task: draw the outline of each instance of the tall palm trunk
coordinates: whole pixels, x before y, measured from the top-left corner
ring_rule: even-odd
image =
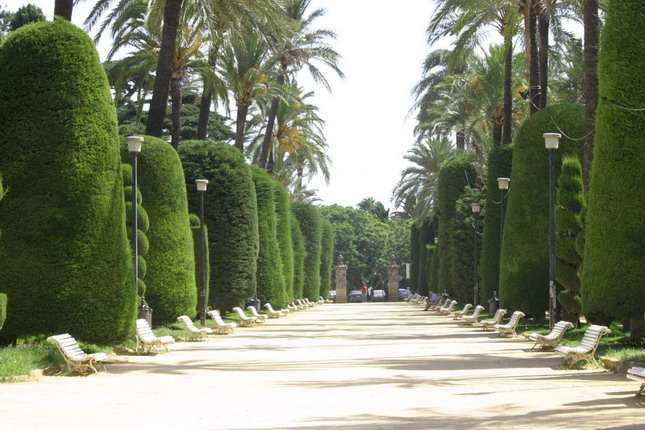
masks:
[[[69,21],[73,20],[72,19],[73,5],[73,0],[55,0],[54,15],[62,17]]]
[[[458,151],[464,151],[465,149],[465,131],[461,130],[456,133],[456,146]]]
[[[591,167],[593,158],[595,117],[598,99],[598,82],[597,69],[598,57],[599,35],[598,0],[584,0],[583,8],[584,18],[584,89],[585,111],[585,138],[583,150],[583,182],[585,191],[588,191]]]
[[[512,141],[512,74],[513,52],[512,37],[505,36],[505,47],[506,51],[505,55],[504,78],[504,92],[503,96],[504,104],[504,112],[503,127],[502,144],[510,144]]]
[[[493,145],[494,147],[501,146],[502,142],[502,135],[503,123],[500,123],[497,119],[492,122],[493,128]]]
[[[162,41],[159,53],[159,58],[156,70],[154,87],[148,115],[148,121],[146,127],[146,134],[153,136],[160,137],[162,133],[163,124],[168,98],[171,75],[172,64],[175,48],[181,8],[183,0],[166,0],[164,11],[164,17],[162,35]]]
[[[548,16],[546,15],[547,11],[543,8],[538,18],[539,34],[539,76],[540,94],[538,107],[539,106],[541,110],[547,106],[548,73],[549,40],[549,35],[550,21]]]
[[[210,115],[210,109],[212,102],[212,91],[205,86],[204,86],[200,103],[199,110],[200,108],[199,114],[197,135],[197,139],[203,140],[207,139],[208,133],[208,127]]]
[[[176,149],[178,148],[181,130],[181,118],[182,96],[182,89],[181,78],[173,78],[171,81],[171,102],[172,106],[171,117],[172,122],[171,139],[171,145]]]
[[[527,45],[528,49],[529,77],[529,89],[530,105],[529,114],[531,115],[539,111],[539,103],[538,86],[540,85],[539,74],[539,55],[537,37],[538,24],[537,26],[538,17],[532,4],[531,5],[527,15],[525,15],[525,22],[528,39]]]
[[[236,129],[235,142],[234,146],[237,147],[243,154],[243,149],[244,135],[246,119],[249,108],[249,104],[238,104],[237,108],[236,125]]]
[[[279,106],[280,98],[276,95],[272,100],[267,123],[265,134],[262,144],[260,159],[260,167],[268,169],[268,156],[271,149],[271,144],[275,122],[275,120]],[[285,76],[288,65],[284,58],[281,61],[282,73],[277,78],[277,82],[279,85],[283,85],[285,81]]]

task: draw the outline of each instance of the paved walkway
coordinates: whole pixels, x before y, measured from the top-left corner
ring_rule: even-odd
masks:
[[[645,428],[645,401],[635,395],[639,384],[603,370],[577,371],[559,369],[560,358],[553,353],[528,351],[532,343],[515,339],[496,339],[492,333],[458,325],[452,320],[404,303],[323,305],[255,328],[238,328],[233,336],[217,336],[204,343],[176,343],[169,354],[147,357],[129,357],[129,363],[108,366],[108,372],[86,377],[44,377],[38,382],[0,385],[0,429],[247,429],[342,429],[519,428],[550,429],[561,428],[618,429]]]

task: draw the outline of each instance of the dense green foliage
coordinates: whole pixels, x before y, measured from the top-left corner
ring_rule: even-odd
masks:
[[[136,193],[137,211],[137,263],[138,267],[137,288],[137,294],[139,297],[137,303],[140,305],[144,303],[146,291],[146,285],[143,280],[147,272],[147,263],[144,257],[149,252],[149,241],[146,233],[149,229],[149,217],[146,210],[142,206],[143,197],[139,186]],[[132,215],[133,206],[132,185],[127,185],[124,181],[124,197],[125,199],[127,236],[131,247],[133,246],[132,229],[133,213]],[[122,159],[127,156],[127,145],[121,145],[121,149]],[[132,165],[122,164],[122,169],[128,165],[130,175],[133,171]],[[129,177],[129,183],[132,184],[131,177]]]
[[[292,234],[291,219],[292,218],[289,206],[288,191],[282,184],[276,181],[274,184],[274,192],[276,216],[276,234],[280,251],[280,254],[285,285],[285,300],[288,304],[293,300],[294,294],[294,255]]]
[[[0,330],[2,330],[2,328],[6,319],[7,309],[7,295],[3,293],[0,293]]]
[[[426,220],[421,226],[418,231],[418,241],[417,245],[418,249],[418,259],[417,280],[416,284],[418,293],[427,297],[429,291],[428,284],[428,277],[430,261],[430,255],[428,252],[428,245],[434,244],[434,234],[433,225],[431,220]]]
[[[0,243],[0,284],[10,299],[9,312],[1,335],[6,342],[21,335],[70,332],[77,338],[98,343],[107,343],[122,340],[132,334],[136,308],[136,296],[132,278],[132,268],[125,229],[124,199],[115,110],[106,78],[93,42],[86,33],[66,21],[58,20],[54,22],[42,22],[23,27],[10,34],[0,48],[0,68],[4,77],[0,81],[0,170],[10,192],[0,205],[0,224],[4,227]]]
[[[306,254],[305,244],[302,232],[298,220],[290,210],[290,222],[292,242],[294,267],[293,290],[294,297],[303,297],[304,284],[305,274],[304,269]]]
[[[10,30],[14,31],[21,27],[34,22],[45,21],[46,18],[41,8],[32,4],[26,4],[28,5],[21,6],[13,15],[10,21]]]
[[[499,291],[500,245],[501,197],[501,192],[498,187],[497,178],[503,177],[510,178],[513,152],[512,145],[503,145],[492,149],[489,153],[487,166],[488,170],[486,193],[486,199],[484,203],[485,216],[483,222],[483,233],[481,253],[479,264],[480,286],[480,296],[483,302],[493,298],[493,293]]]
[[[472,252],[472,241],[465,241],[461,242],[458,236],[459,228],[456,218],[457,214],[456,203],[467,186],[473,186],[476,178],[475,168],[466,160],[464,155],[457,155],[444,163],[439,174],[437,213],[439,221],[439,281],[438,290],[452,293],[455,277],[460,274],[454,271],[462,269],[457,262],[467,258],[464,253]]]
[[[428,280],[428,286],[429,292],[434,292],[438,293],[440,291],[438,286],[439,282],[439,256],[440,252],[439,249],[439,245],[436,245],[431,248],[430,253],[431,254],[429,271]]]
[[[419,276],[418,277],[419,271],[420,258],[419,251],[419,244],[420,228],[414,223],[410,225],[410,233],[409,237],[410,245],[410,275],[411,287],[413,291],[418,292],[419,290],[418,282]]]
[[[304,266],[304,274],[303,297],[314,301],[318,299],[320,291],[320,275],[322,226],[320,211],[317,207],[309,203],[300,201],[291,203],[291,208],[294,215],[298,220],[304,242],[304,247],[306,251]]]
[[[583,259],[576,249],[576,239],[581,230],[580,216],[585,206],[585,201],[583,192],[582,167],[579,159],[575,157],[563,157],[560,175],[557,182],[556,205],[556,278],[558,283],[566,289],[558,294],[558,300],[565,312],[565,318],[577,324],[582,308],[582,303],[578,294],[580,290],[580,280],[578,271]]]
[[[205,196],[205,222],[209,229],[209,259],[211,263],[209,304],[219,309],[229,309],[242,304],[256,294],[256,264],[258,253],[258,226],[256,196],[249,166],[245,162],[243,155],[233,147],[224,143],[214,143],[206,141],[183,141],[179,148],[179,153],[184,167],[188,197],[188,206],[191,213],[198,213],[200,209],[200,197],[195,185],[195,179],[208,179],[209,183]]]
[[[195,265],[196,294],[197,300],[197,313],[200,314],[203,306],[203,298],[208,298],[210,289],[210,278],[209,241],[208,226],[204,224],[204,260],[202,260],[201,231],[201,223],[198,215],[191,214],[189,218],[190,220],[190,226],[192,234],[194,247]],[[205,291],[202,293],[203,285],[203,276],[202,271],[204,267],[206,271],[205,282]]]
[[[332,282],[332,269],[334,249],[334,231],[331,222],[327,219],[322,219],[321,255],[320,274],[321,279],[320,290],[320,296],[326,299],[328,297]]]
[[[584,109],[582,105],[564,104],[548,107],[528,118],[518,132],[514,142],[510,193],[509,193],[502,248],[500,294],[501,306],[522,311],[528,315],[536,315],[544,312],[548,307],[549,279],[549,205],[549,151],[545,149],[543,133],[557,131],[554,121],[562,132],[569,136],[576,138],[583,136]],[[559,173],[562,155],[581,155],[582,140],[570,140],[564,136],[560,141],[559,149],[555,151],[555,162],[556,178]]]
[[[642,212],[645,205],[645,150],[645,139],[643,131],[643,112],[623,108],[644,108],[645,102],[645,46],[641,37],[634,34],[645,21],[645,3],[639,0],[611,1],[607,12],[607,21],[602,34],[598,68],[599,80],[599,99],[596,120],[595,146],[588,200],[588,207],[582,276],[582,296],[585,314],[592,321],[601,321],[608,316],[622,318],[639,316],[641,320],[645,306],[645,251],[643,240],[645,236],[645,217]]]
[[[177,152],[166,142],[158,138],[146,136],[139,158],[138,169],[138,185],[145,199],[144,207],[148,213],[150,226],[146,234],[150,245],[146,258],[148,268],[146,278],[147,290],[145,296],[148,303],[155,310],[153,315],[156,326],[174,322],[179,315],[192,315],[196,307],[195,261],[193,239],[190,227],[184,172]]]
[[[257,286],[257,297],[264,303],[270,303],[277,308],[287,307],[285,284],[277,235],[274,181],[265,170],[255,166],[251,166],[251,171],[256,193],[258,217],[259,249],[256,272]]]

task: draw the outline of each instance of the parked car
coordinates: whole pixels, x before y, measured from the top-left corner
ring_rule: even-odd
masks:
[[[328,300],[334,301],[335,303],[336,299],[336,291],[334,290],[329,291]]]
[[[362,303],[363,301],[363,296],[360,290],[351,290],[348,297],[348,302],[351,303]]]
[[[408,289],[400,289],[399,288],[398,293],[399,300],[405,300],[409,298],[411,293],[412,292]]]
[[[386,294],[384,290],[374,290],[372,296],[372,302],[385,302],[386,300]]]

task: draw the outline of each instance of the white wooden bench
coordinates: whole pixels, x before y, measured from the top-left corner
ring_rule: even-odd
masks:
[[[312,307],[316,306],[317,303],[315,303],[311,302],[308,298],[304,298],[303,300],[306,305],[310,307]]]
[[[254,306],[248,306],[247,309],[251,312],[252,316],[256,318],[257,320],[256,322],[260,324],[266,322],[267,317],[268,316],[263,314],[259,314],[257,310]]]
[[[197,328],[189,317],[185,315],[177,317],[178,321],[182,322],[187,331],[191,333],[191,340],[203,341],[207,339],[208,335],[214,333],[212,329],[208,328]]]
[[[442,307],[446,304],[447,304],[449,299],[446,297],[442,297],[437,303],[430,306],[429,309],[432,310],[440,309]]]
[[[240,327],[253,327],[257,325],[257,318],[253,317],[248,317],[240,307],[235,307],[234,306],[233,311],[237,314],[240,321]]]
[[[636,395],[645,395],[645,368],[641,367],[633,367],[628,370],[626,376],[630,379],[641,382],[641,386],[639,391]]]
[[[512,336],[517,336],[516,330],[520,320],[526,315],[520,311],[514,311],[508,323],[504,324],[499,323],[493,326],[498,332],[498,337]]]
[[[138,352],[147,353],[157,353],[160,348],[164,348],[166,352],[170,352],[167,345],[174,343],[175,339],[171,336],[166,336],[158,337],[153,333],[149,324],[145,319],[137,319],[136,324],[136,332],[138,343]]]
[[[473,305],[469,303],[464,306],[464,308],[460,311],[454,311],[452,312],[453,320],[458,320],[463,319],[472,306]]]
[[[275,311],[270,303],[263,304],[265,305],[263,306],[267,309],[270,318],[279,318],[286,315],[285,314],[285,313],[281,311]]]
[[[550,333],[544,335],[537,333],[532,333],[528,335],[528,339],[534,341],[535,343],[532,348],[534,350],[539,346],[543,349],[552,349],[557,346],[564,335],[566,331],[574,327],[574,324],[568,321],[563,320],[556,323]]]
[[[504,316],[507,312],[505,309],[498,309],[494,315],[492,319],[484,320],[481,321],[482,327],[484,331],[486,331],[492,328],[497,324],[500,324]]]
[[[563,364],[566,364],[569,360],[569,367],[572,367],[577,362],[585,360],[592,362],[597,366],[598,366],[594,356],[603,335],[610,333],[610,329],[606,326],[594,325],[590,325],[587,329],[581,341],[577,346],[571,347],[560,345],[553,350],[563,356]]]
[[[221,334],[228,334],[232,333],[237,326],[237,324],[233,322],[230,323],[224,322],[221,316],[217,310],[212,310],[208,312],[215,324],[215,329],[216,333]]]
[[[463,316],[463,321],[465,325],[472,325],[478,323],[478,319],[480,314],[484,309],[484,307],[480,305],[479,305],[474,308],[472,315]]]
[[[82,374],[90,370],[97,374],[97,370],[94,364],[99,364],[105,370],[104,362],[109,359],[109,355],[105,353],[95,353],[87,354],[82,350],[75,339],[70,335],[66,333],[59,335],[51,336],[47,338],[48,342],[55,344],[62,355],[67,365],[69,372],[76,371]]]
[[[451,313],[454,308],[457,304],[457,300],[453,300],[445,306],[438,309],[438,312],[443,315],[447,315]]]

